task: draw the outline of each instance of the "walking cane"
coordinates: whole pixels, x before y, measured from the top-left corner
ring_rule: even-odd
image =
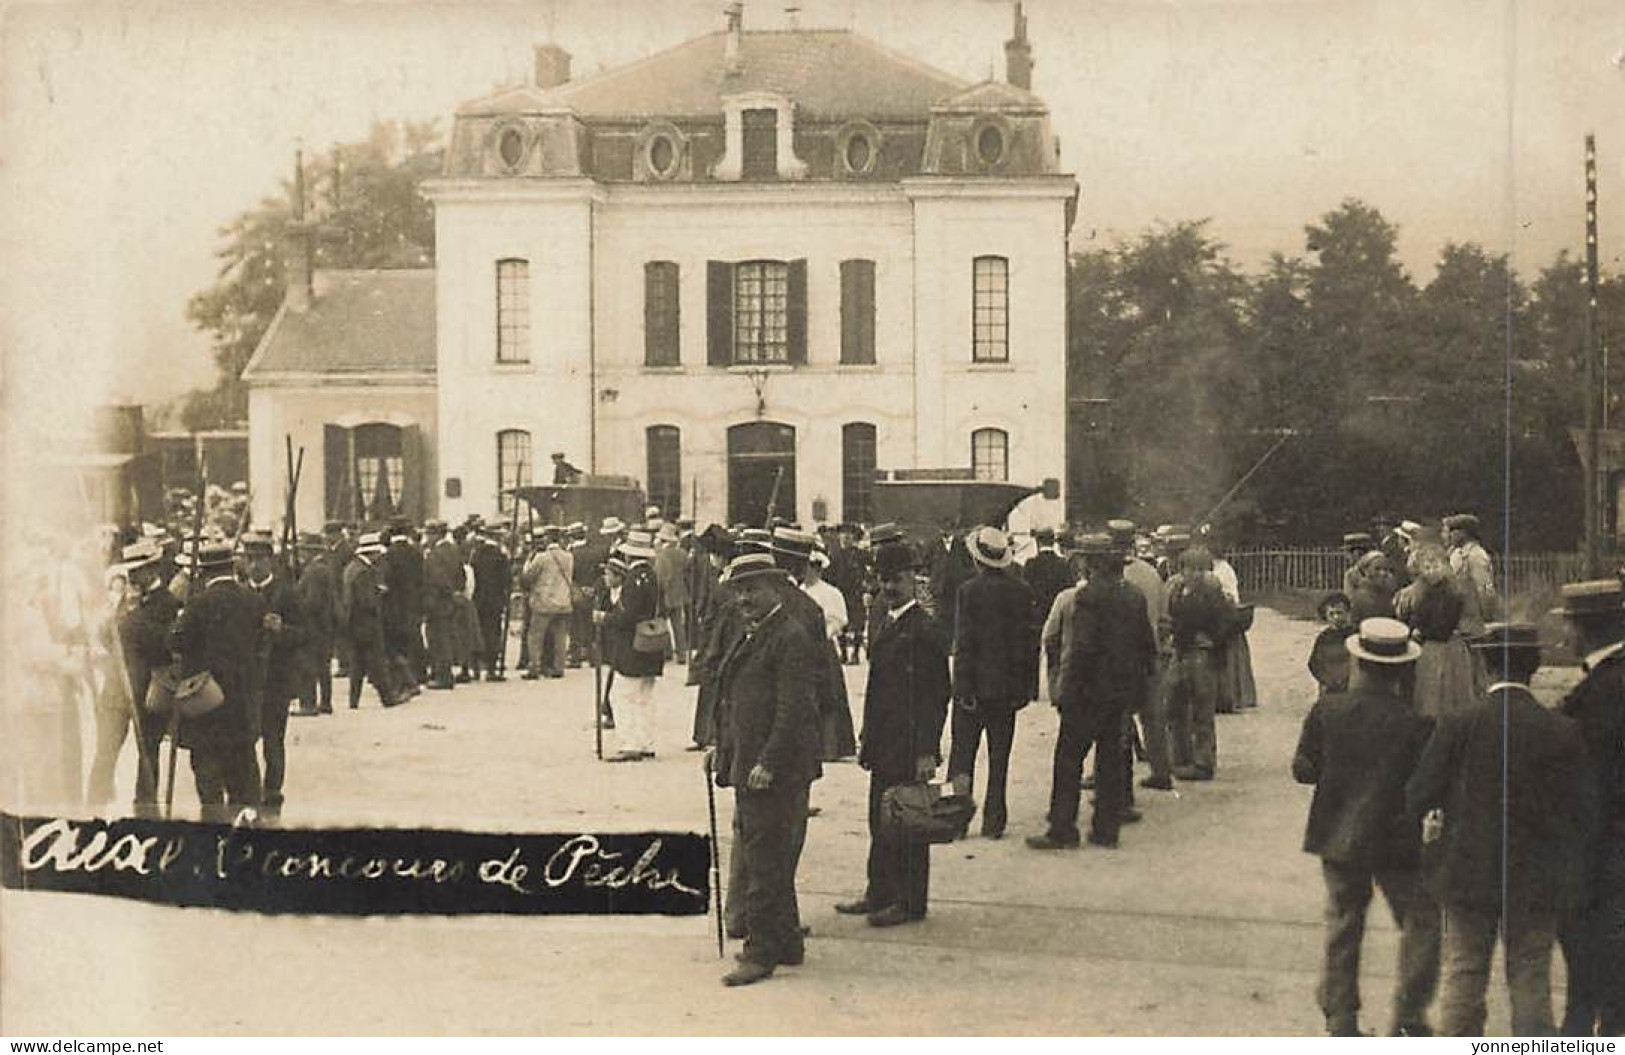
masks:
[[[177,767],[177,748],[179,713],[178,709],[171,710],[167,734],[169,742],[166,783],[164,797],[164,816],[166,820],[172,817],[174,793]]]
[[[711,758],[708,754],[704,768],[710,831],[710,882],[716,926],[716,935],[719,958],[723,958],[725,954],[720,867],[720,855],[714,784]]]
[[[602,647],[602,627],[595,624],[595,643],[593,660],[595,685],[594,706],[595,748],[596,758],[601,761],[603,757],[603,719],[602,709],[603,685],[601,661]]]

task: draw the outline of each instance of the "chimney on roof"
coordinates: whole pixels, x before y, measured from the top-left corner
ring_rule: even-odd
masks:
[[[731,74],[738,74],[742,69],[742,57],[741,50],[744,15],[744,0],[733,0],[725,10],[727,25],[725,44],[725,70]]]
[[[311,235],[311,227],[306,221],[302,148],[296,151],[294,181],[292,193],[292,218],[287,227],[285,247],[285,266],[286,284],[285,303],[289,310],[301,313],[309,310],[313,296],[313,269]]]
[[[567,51],[555,44],[547,43],[534,47],[534,76],[535,86],[544,90],[557,87],[569,82],[571,70],[571,56]]]
[[[1005,42],[1006,68],[1006,79],[1009,84],[1025,90],[1031,90],[1034,61],[1031,48],[1027,38],[1027,25],[1022,3],[1018,0],[1014,5],[1014,25],[1012,38]]]

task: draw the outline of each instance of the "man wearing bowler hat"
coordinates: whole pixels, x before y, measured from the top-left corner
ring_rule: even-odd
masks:
[[[1060,727],[1055,748],[1047,832],[1027,840],[1028,847],[1041,850],[1075,848],[1081,843],[1077,822],[1084,759],[1092,746],[1096,752],[1096,803],[1088,841],[1109,848],[1117,846],[1128,781],[1121,741],[1125,716],[1140,705],[1157,660],[1157,645],[1143,594],[1123,578],[1124,554],[1106,533],[1080,537],[1078,548],[1087,565],[1087,582],[1074,596],[1068,673],[1061,694],[1053,701],[1060,714]]]
[[[1407,786],[1407,803],[1412,816],[1442,810],[1442,823],[1424,824],[1430,888],[1444,909],[1441,1033],[1450,1036],[1483,1036],[1485,1024],[1485,997],[1497,934],[1503,946],[1514,1036],[1548,1036],[1554,1032],[1550,966],[1560,919],[1582,906],[1585,892],[1584,837],[1596,810],[1594,787],[1577,726],[1538,703],[1527,687],[1542,658],[1535,625],[1496,623],[1473,643],[1495,680],[1481,700],[1440,722]]]
[[[892,926],[922,919],[926,916],[929,885],[929,843],[911,841],[883,828],[881,803],[887,788],[932,777],[940,761],[940,742],[952,687],[945,645],[915,598],[917,557],[909,543],[898,541],[879,546],[874,556],[884,614],[871,644],[859,762],[870,774],[868,807],[869,845],[865,893],[859,900],[836,905],[838,913],[866,915],[872,926]]]
[[[307,681],[313,680],[305,647],[309,638],[296,586],[277,571],[272,538],[268,531],[247,534],[241,546],[246,563],[244,581],[265,606],[263,650],[264,673],[260,691],[260,737],[263,754],[263,783],[260,801],[269,816],[281,809],[286,768],[286,732],[291,701],[308,692]]]
[[[1625,1028],[1625,894],[1625,642],[1625,591],[1617,578],[1570,584],[1562,588],[1563,607],[1557,612],[1566,619],[1571,650],[1583,658],[1584,679],[1565,698],[1559,710],[1577,723],[1587,754],[1598,815],[1587,836],[1582,859],[1587,871],[1588,895],[1584,907],[1564,921],[1560,936],[1569,978],[1562,1032],[1567,1036],[1618,1036]]]
[[[1411,713],[1408,694],[1415,661],[1421,654],[1406,625],[1390,618],[1367,618],[1345,645],[1357,664],[1350,692],[1321,697],[1306,716],[1291,768],[1296,781],[1314,786],[1303,849],[1321,858],[1326,894],[1324,955],[1318,997],[1330,1036],[1358,1036],[1360,954],[1373,885],[1380,888],[1400,929],[1399,972],[1394,1000],[1392,1035],[1431,1035],[1425,1016],[1439,979],[1440,911],[1425,889],[1420,872],[1420,816],[1406,810],[1406,785],[1431,729],[1429,720]]]
[[[961,777],[973,787],[976,760],[984,733],[988,743],[989,776],[983,812],[982,835],[991,839],[1002,838],[1007,824],[1006,785],[1018,711],[1037,696],[1038,646],[1032,621],[1033,591],[1010,570],[1013,560],[1005,533],[993,527],[981,527],[967,536],[966,547],[981,571],[958,589],[955,628],[954,698],[949,777]]]
[[[267,630],[267,606],[252,590],[238,582],[233,572],[233,549],[227,544],[212,544],[201,547],[188,599],[171,632],[170,648],[179,657],[179,674],[186,678],[205,671],[212,675],[223,695],[223,702],[208,713],[180,720],[177,744],[188,749],[203,819],[211,823],[228,823],[243,809],[259,805],[261,788],[255,747],[260,731],[260,692],[264,669],[259,650]]]

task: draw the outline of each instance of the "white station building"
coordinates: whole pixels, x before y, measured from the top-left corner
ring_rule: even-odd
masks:
[[[459,107],[443,175],[423,187],[437,214],[434,271],[323,273],[291,296],[249,367],[252,478],[282,480],[285,437],[323,456],[305,459],[299,521],[499,513],[501,488],[551,481],[554,451],[589,473],[634,476],[667,515],[730,523],[759,522],[771,512],[804,522],[870,521],[874,470],[963,467],[982,477],[1028,483],[1064,476],[1066,261],[1079,185],[1061,171],[1045,104],[1030,91],[1031,54],[1019,3],[1004,82],[965,83],[844,30],[746,31],[738,4],[725,29],[592,78],[571,80],[569,55],[552,44],[536,49],[535,81]],[[282,488],[255,486],[256,521],[279,520]],[[1035,499],[1032,522],[1059,522],[1064,503]]]

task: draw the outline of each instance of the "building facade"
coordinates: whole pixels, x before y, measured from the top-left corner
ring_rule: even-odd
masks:
[[[536,81],[459,107],[443,176],[424,185],[437,213],[432,370],[411,395],[423,441],[424,507],[448,519],[499,513],[503,488],[551,481],[553,452],[588,472],[636,477],[665,513],[736,524],[778,515],[806,522],[869,521],[874,470],[963,467],[984,477],[1034,483],[1064,473],[1066,237],[1076,207],[1077,181],[1061,171],[1045,104],[1029,90],[1031,55],[1019,9],[1006,82],[965,83],[844,31],[746,31],[737,4],[726,29],[588,79],[571,80],[568,54],[550,45],[536,49]],[[1059,521],[1063,503],[1045,501],[1032,519]],[[300,425],[310,435],[329,411],[313,406]],[[341,397],[383,394],[350,386]]]

